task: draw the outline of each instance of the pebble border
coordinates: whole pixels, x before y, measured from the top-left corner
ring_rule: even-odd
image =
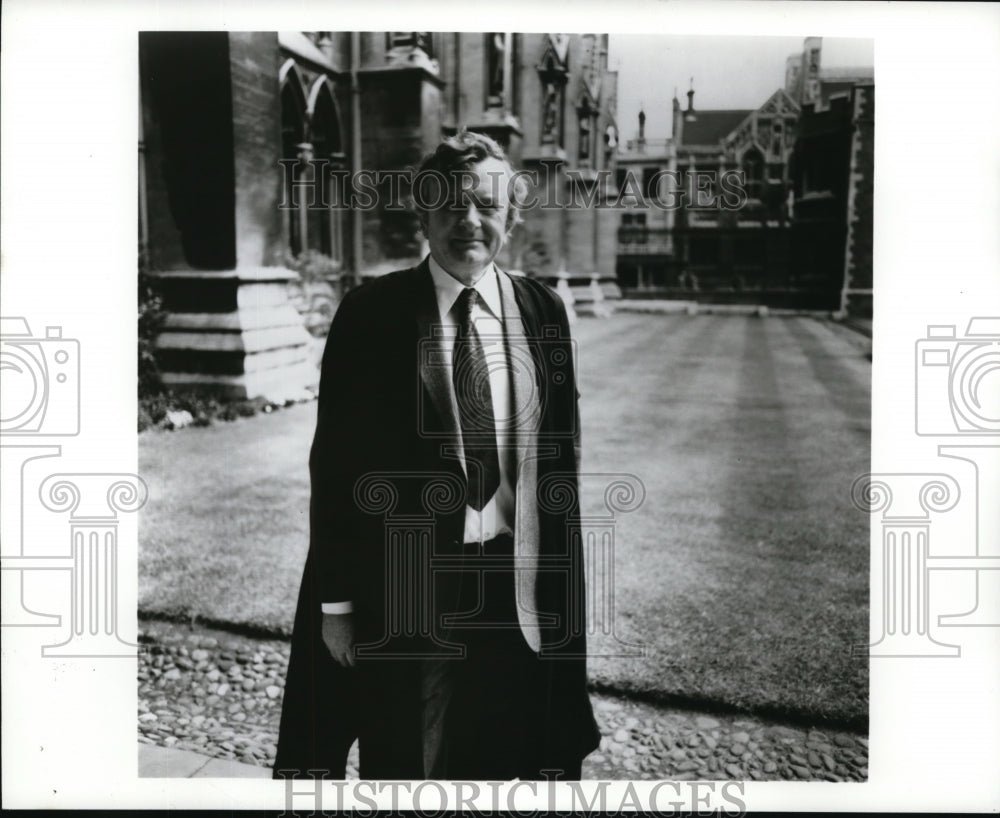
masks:
[[[171,623],[146,621],[140,630],[138,729],[140,742],[194,751],[211,757],[235,760],[268,768],[273,765],[289,646],[287,641],[258,639]],[[868,774],[868,740],[851,732],[808,729],[762,722],[745,716],[710,715],[670,709],[603,694],[591,694],[602,735],[600,747],[584,761],[583,779],[686,780],[781,780],[866,781]],[[357,745],[348,758],[347,778],[357,778]]]

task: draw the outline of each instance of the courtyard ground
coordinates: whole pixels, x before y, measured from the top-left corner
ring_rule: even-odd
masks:
[[[613,632],[591,635],[589,669],[594,689],[633,700],[718,713],[748,714],[790,722],[865,730],[867,722],[867,664],[851,657],[851,645],[865,642],[868,631],[868,518],[849,501],[852,480],[869,469],[870,361],[841,328],[811,317],[759,317],[745,315],[619,314],[605,320],[581,319],[576,325],[583,434],[584,514],[603,513],[606,486],[622,478],[642,487],[641,506],[614,518]],[[140,437],[140,473],[150,485],[150,499],[140,519],[140,613],[148,617],[200,622],[277,638],[289,633],[307,544],[308,450],[315,420],[315,403],[206,428],[147,432]]]
[[[281,702],[289,649],[287,641],[243,637],[199,626],[162,622],[146,622],[140,636],[143,647],[139,673],[139,776],[148,777],[270,777],[275,758]],[[852,732],[767,723],[746,716],[664,707],[609,694],[595,693],[591,696],[601,736],[600,747],[583,761],[583,779],[865,781],[868,774],[868,741]],[[358,746],[356,742],[348,756],[346,776],[358,778]]]

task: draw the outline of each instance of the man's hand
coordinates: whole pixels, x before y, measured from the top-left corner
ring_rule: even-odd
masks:
[[[353,654],[354,635],[353,614],[348,613],[344,614],[322,614],[322,638],[334,660],[344,667],[354,667],[355,661]]]

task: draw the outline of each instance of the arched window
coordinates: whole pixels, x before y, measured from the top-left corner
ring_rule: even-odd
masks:
[[[341,178],[328,171],[345,167],[339,115],[330,82],[323,76],[314,86],[310,95],[309,135],[315,160],[325,160],[326,164],[319,163],[316,172],[322,174],[323,182],[320,186],[322,197],[317,197],[319,201],[327,205],[341,201],[342,192],[334,189]],[[328,256],[337,263],[342,262],[343,231],[344,209],[326,206],[312,209],[309,213],[307,246]]]
[[[308,153],[306,139],[306,104],[298,72],[293,68],[285,73],[281,91],[282,158],[294,162],[301,159]],[[286,223],[288,236],[288,246],[293,255],[298,255],[306,247],[307,228],[304,196],[294,190],[294,181],[312,172],[301,161],[290,166],[296,168],[294,173],[286,172],[284,178],[285,190],[284,201],[292,205],[287,211]]]

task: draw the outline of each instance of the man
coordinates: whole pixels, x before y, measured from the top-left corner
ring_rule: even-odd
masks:
[[[361,778],[424,779],[579,778],[582,758],[597,747],[599,736],[586,692],[583,579],[577,490],[579,461],[578,400],[566,312],[559,298],[541,283],[501,272],[493,263],[519,217],[512,197],[518,181],[500,147],[486,136],[465,132],[441,142],[415,175],[414,199],[431,254],[418,266],[378,278],[346,294],[331,327],[323,362],[316,433],[311,453],[311,541],[296,616],[274,776],[314,769],[343,778],[347,749],[359,738]]]

